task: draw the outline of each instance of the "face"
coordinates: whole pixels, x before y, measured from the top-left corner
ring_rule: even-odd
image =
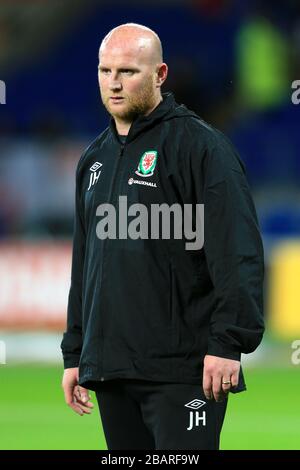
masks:
[[[107,45],[101,50],[99,58],[98,76],[101,98],[104,105],[109,113],[116,119],[123,122],[132,122],[135,117],[139,114],[146,114],[155,107],[157,102],[158,90],[155,81],[155,75],[156,67],[153,61],[149,60],[144,52],[131,47],[117,46],[111,46]]]

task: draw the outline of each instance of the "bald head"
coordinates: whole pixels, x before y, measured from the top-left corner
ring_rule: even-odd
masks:
[[[157,34],[149,28],[145,26],[133,23],[127,23],[116,27],[109,32],[104,38],[101,44],[99,52],[99,60],[103,54],[119,51],[129,56],[135,56],[137,60],[155,65],[163,62],[163,55],[161,42]]]

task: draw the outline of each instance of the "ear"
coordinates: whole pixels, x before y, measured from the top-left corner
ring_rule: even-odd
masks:
[[[156,83],[158,87],[161,87],[162,85],[165,81],[167,77],[168,73],[168,67],[166,63],[162,63],[158,65],[157,64],[156,77]]]

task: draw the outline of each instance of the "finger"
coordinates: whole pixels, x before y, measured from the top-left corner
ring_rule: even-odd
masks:
[[[78,403],[77,403],[74,402],[69,405],[71,409],[81,416],[83,416],[85,414],[91,414],[91,410],[87,409],[88,408],[84,407]]]
[[[81,406],[86,407],[92,409],[94,408],[94,404],[93,403],[89,401],[90,402],[82,402],[81,400],[77,399],[76,398],[76,403]]]
[[[94,404],[90,401],[88,402],[84,402],[81,400],[76,398],[76,403],[79,405],[84,407],[91,408],[91,409],[94,408]]]
[[[206,398],[206,399],[210,400],[212,397],[212,379],[210,375],[204,369],[203,378],[203,391]]]
[[[81,404],[79,405],[82,405],[86,407],[91,408],[91,409],[94,408],[94,404],[90,401],[88,402],[84,402],[84,403],[80,401],[77,402]]]
[[[225,394],[227,394],[230,390],[232,386],[232,382],[230,377],[222,377],[222,389]]]
[[[77,401],[75,395],[74,398],[73,402],[69,404],[70,408],[78,414],[82,416],[84,414],[91,414],[91,412],[92,410],[88,407],[84,405]]]
[[[81,400],[84,404],[84,402],[88,402],[91,398],[89,394],[89,392],[86,388],[79,386],[77,387],[78,395],[78,396]]]
[[[88,405],[83,404],[75,399],[74,398],[74,402],[73,403],[81,409],[84,413],[88,413],[90,414],[92,412],[91,407],[87,406]]]
[[[73,403],[77,406],[85,413],[91,414],[90,413],[92,412],[93,404],[91,403],[92,406],[87,406],[87,404],[84,404],[76,399],[76,397],[74,397],[74,399]]]
[[[232,387],[237,387],[239,379],[239,371],[235,372],[234,372],[231,377],[231,381]]]
[[[222,379],[220,375],[215,374],[213,377],[213,382],[212,387],[213,391],[213,395],[215,399],[215,401],[219,402],[223,401],[224,397],[224,393],[222,389],[221,379],[222,381]]]
[[[91,401],[87,401],[91,399],[90,395],[89,395],[87,390],[82,387],[78,386],[74,388],[74,396],[76,397],[76,401],[77,401],[82,404],[87,406],[93,408],[94,405],[93,404]]]
[[[72,410],[81,416],[84,414],[83,410],[81,410],[80,406],[75,404],[73,401],[69,406]]]
[[[72,394],[71,396],[71,400],[67,399],[66,402],[69,407],[78,414],[81,415],[85,414],[83,413],[85,412],[81,409],[81,405],[77,402],[75,395]]]

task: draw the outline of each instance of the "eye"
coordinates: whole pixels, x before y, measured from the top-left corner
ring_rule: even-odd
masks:
[[[126,74],[127,75],[131,75],[135,72],[134,71],[129,69],[125,69],[121,71],[123,72],[122,73]]]
[[[110,73],[109,69],[99,68],[101,69],[99,69],[102,74],[107,75]]]

